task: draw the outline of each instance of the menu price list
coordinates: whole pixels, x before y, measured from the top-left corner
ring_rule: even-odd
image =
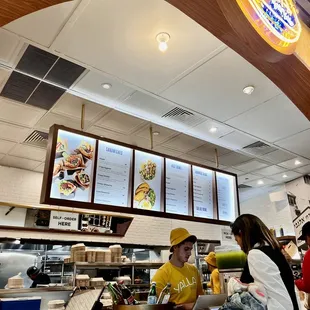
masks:
[[[217,183],[218,206],[219,214],[219,220],[231,221],[235,220],[236,214],[236,203],[237,205],[236,198],[236,180],[234,176],[218,172],[216,173]]]
[[[130,178],[130,173],[132,157],[132,149],[99,140],[97,167],[94,202],[100,204],[128,207],[129,184]]]
[[[214,214],[213,209],[213,176],[214,172],[211,170],[195,166],[193,166],[193,181],[194,203],[194,216],[199,217],[213,219]]]
[[[190,165],[188,164],[169,159],[166,159],[166,212],[175,214],[184,215],[189,215],[189,181]]]

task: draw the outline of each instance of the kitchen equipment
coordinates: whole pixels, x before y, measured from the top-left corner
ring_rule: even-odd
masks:
[[[19,273],[19,274],[8,279],[8,283],[7,287],[10,289],[17,289],[24,288],[24,281],[22,277],[21,278],[21,273]]]
[[[231,269],[223,269],[219,270],[219,275],[221,287],[221,294],[228,294],[228,291],[227,286],[230,279],[231,278],[235,277],[240,278],[242,274],[243,269],[233,268]]]

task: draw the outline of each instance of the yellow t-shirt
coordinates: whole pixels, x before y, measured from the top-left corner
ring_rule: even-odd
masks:
[[[217,268],[213,270],[211,274],[211,288],[213,292],[213,294],[220,294],[221,292],[220,282],[219,275],[219,271]]]
[[[196,301],[197,297],[204,294],[199,273],[196,267],[190,264],[185,263],[183,267],[176,267],[171,262],[167,262],[157,271],[152,280],[152,281],[156,282],[157,295],[159,296],[162,290],[166,286],[167,282],[171,284],[170,297],[170,302],[174,302],[176,304],[192,303]]]

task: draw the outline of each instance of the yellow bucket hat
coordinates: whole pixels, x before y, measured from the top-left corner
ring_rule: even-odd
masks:
[[[213,252],[211,252],[204,258],[207,264],[213,266],[213,267],[217,267],[216,258],[216,254]]]
[[[172,248],[187,239],[191,239],[188,241],[195,243],[197,240],[196,236],[192,235],[184,228],[175,228],[177,229],[173,229],[170,234],[170,241],[171,245],[170,252],[172,252]]]

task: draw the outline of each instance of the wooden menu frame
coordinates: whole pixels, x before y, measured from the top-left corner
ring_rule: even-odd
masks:
[[[94,203],[95,181],[97,170],[98,147],[99,141],[103,141],[126,147],[133,150],[131,175],[130,178],[129,183],[131,194],[133,189],[134,176],[135,154],[136,150],[163,157],[164,161],[163,189],[161,194],[165,194],[166,188],[166,174],[165,170],[166,164],[166,158],[172,159],[181,162],[186,163],[191,165],[191,181],[189,185],[189,189],[191,192],[191,199],[192,215],[194,215],[194,204],[192,166],[200,167],[214,171],[213,183],[214,207],[214,214],[219,215],[218,206],[218,201],[216,183],[216,172],[220,172],[235,177],[236,182],[235,187],[236,191],[237,215],[240,215],[240,209],[237,178],[237,175],[232,173],[184,160],[174,157],[165,155],[146,149],[119,142],[114,140],[108,139],[59,125],[53,125],[50,129],[45,164],[42,187],[40,203],[59,206],[60,205],[75,208],[79,208],[124,213],[165,218],[199,222],[222,225],[229,225],[229,222],[217,219],[210,219],[192,216],[174,214],[170,213],[166,213],[166,200],[164,195],[163,204],[164,202],[163,212],[140,209],[133,207],[133,193],[130,198],[130,207],[123,207],[100,204]],[[96,139],[96,147],[93,165],[94,165],[93,172],[94,176],[93,180],[91,198],[91,202],[83,202],[60,199],[50,197],[53,174],[54,163],[56,155],[56,148],[58,131],[61,130],[91,138]]]

